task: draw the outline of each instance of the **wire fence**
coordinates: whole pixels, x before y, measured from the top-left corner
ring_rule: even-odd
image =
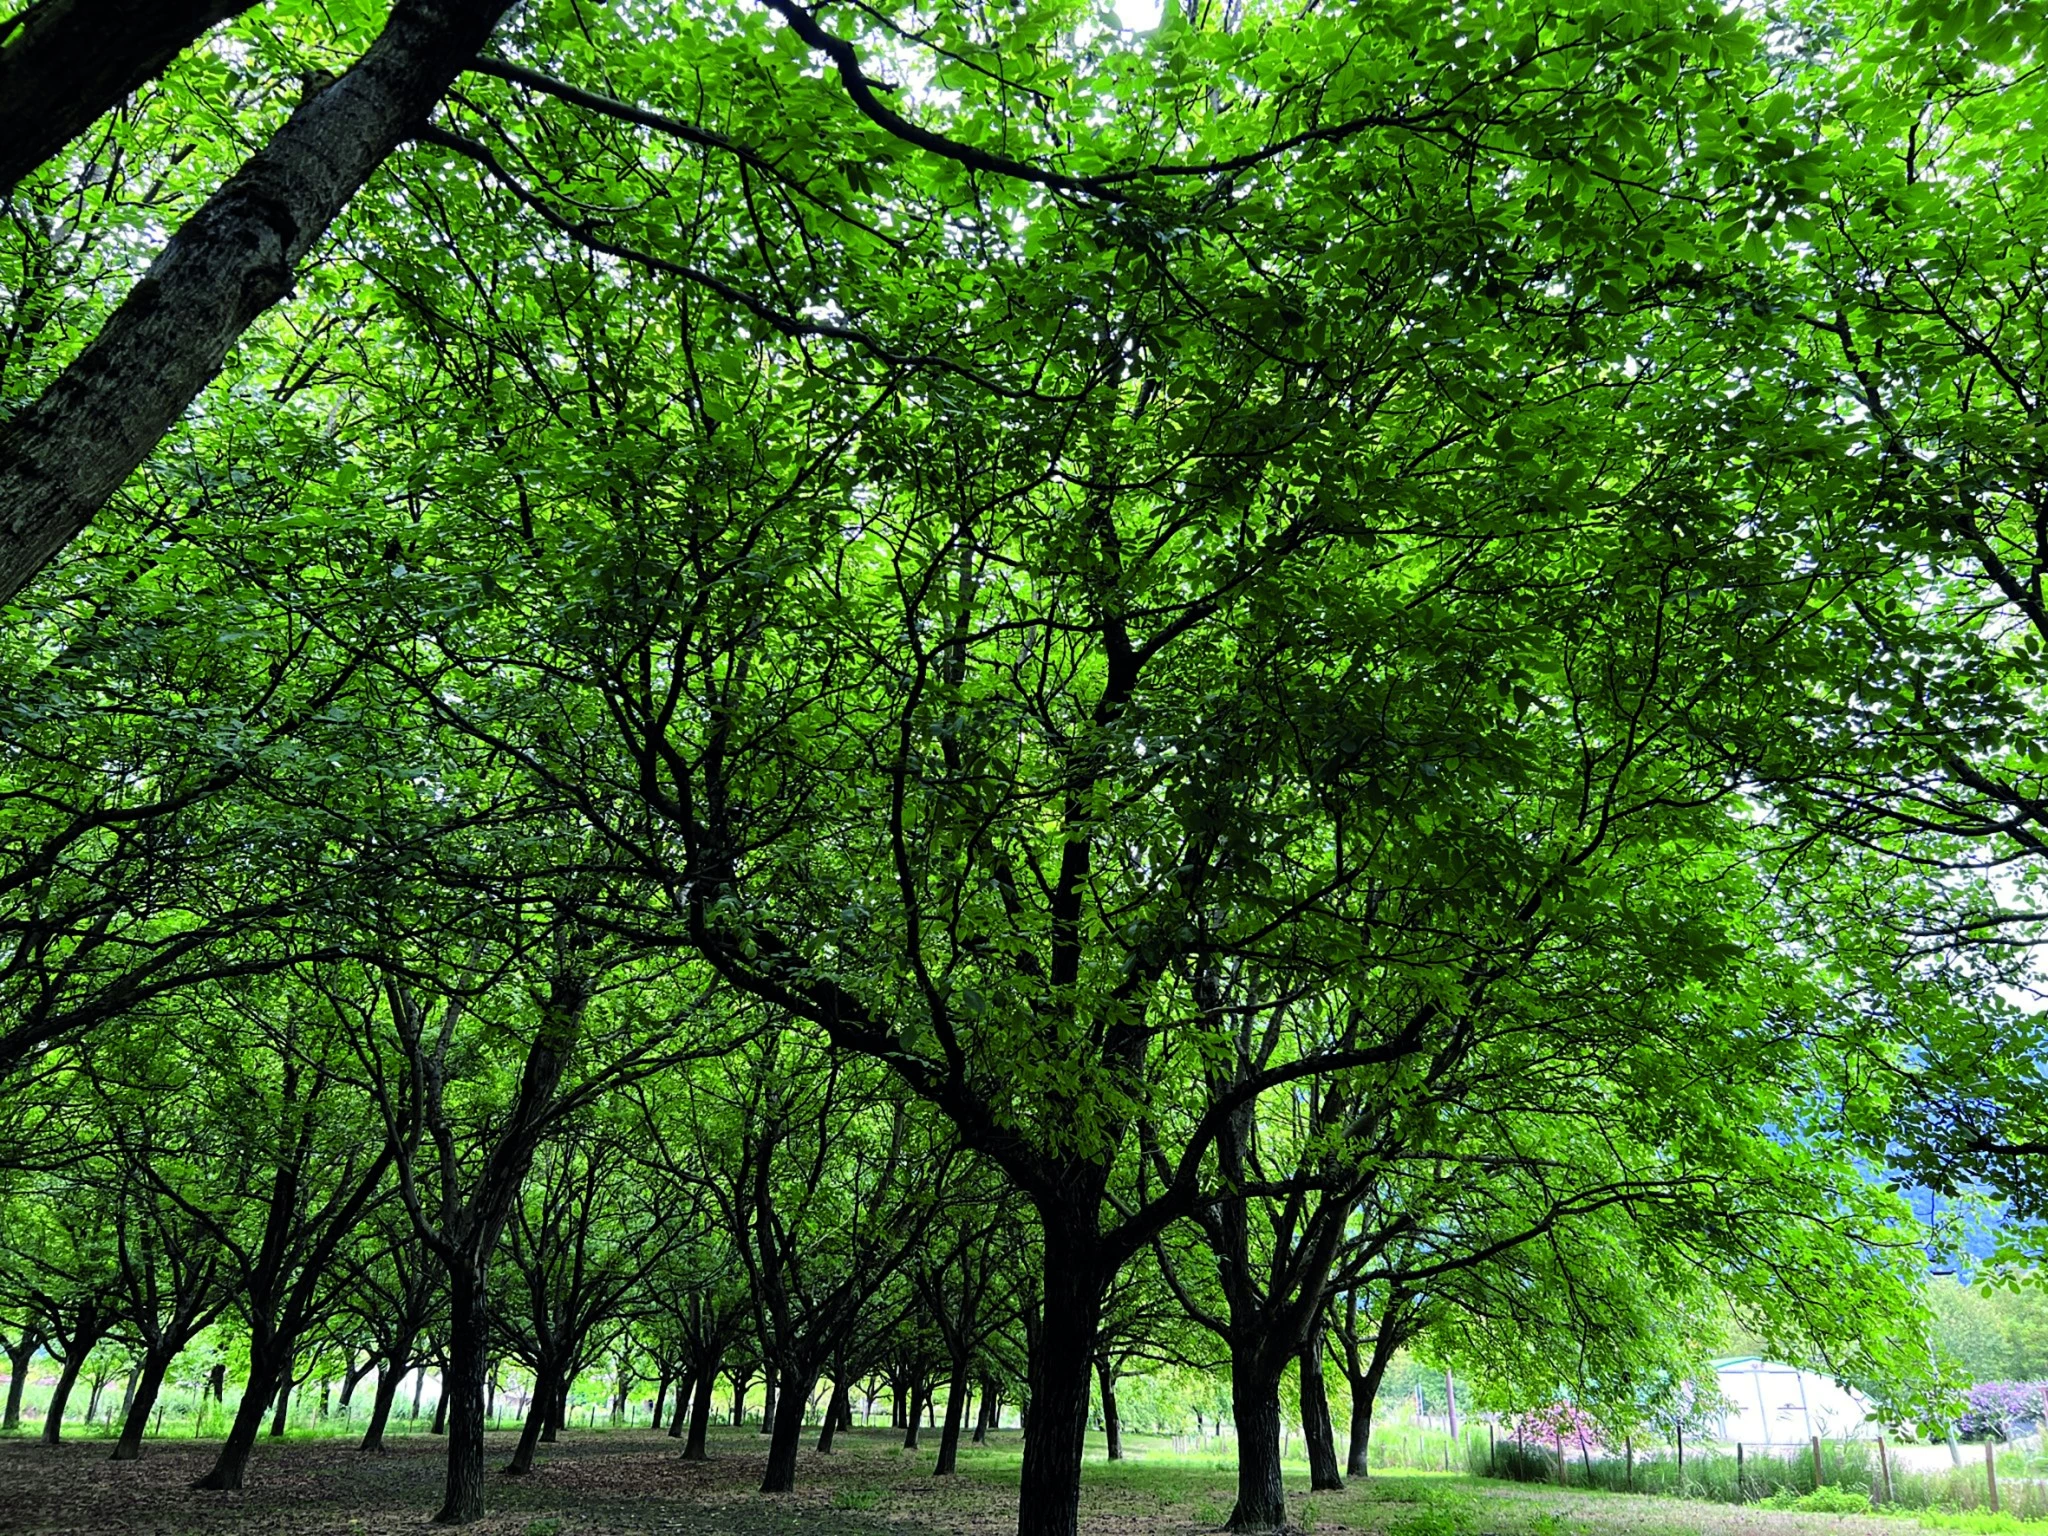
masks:
[[[1966,1446],[1959,1449],[1960,1464],[1932,1470],[1904,1468],[1882,1440],[1812,1441],[1803,1446],[1687,1446],[1681,1454],[1677,1446],[1611,1448],[1565,1440],[1547,1443],[1502,1438],[1497,1432],[1465,1437],[1465,1468],[1473,1474],[1526,1482],[1807,1509],[1848,1510],[1875,1507],[1956,1512],[1999,1511],[2023,1519],[2048,1518],[2048,1457],[2002,1447]]]

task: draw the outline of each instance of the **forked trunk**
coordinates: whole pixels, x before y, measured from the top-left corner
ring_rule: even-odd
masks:
[[[1369,1447],[1373,1405],[1400,1336],[1388,1318],[1377,1331],[1373,1349],[1363,1371],[1352,1375],[1347,1368],[1352,1399],[1348,1471],[1351,1476],[1362,1478],[1369,1476]],[[1349,1358],[1355,1365],[1356,1351],[1352,1349]]]

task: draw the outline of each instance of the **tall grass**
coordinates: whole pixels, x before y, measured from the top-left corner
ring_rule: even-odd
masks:
[[[1484,1440],[1468,1444],[1466,1469],[1479,1476],[1739,1503],[1812,1495],[1817,1487],[1811,1448],[1745,1446],[1741,1458],[1723,1447],[1687,1448],[1681,1469],[1674,1447],[1640,1449],[1633,1458],[1565,1443],[1562,1469],[1555,1445],[1497,1439],[1491,1452]],[[1892,1461],[1888,1499],[1876,1445],[1868,1441],[1823,1441],[1820,1483],[1830,1489],[1866,1495],[1873,1504],[1911,1510],[1978,1511],[1990,1508],[1981,1447],[1965,1447],[1962,1466],[1930,1471],[1906,1471]],[[1998,1459],[2000,1510],[2021,1519],[2048,1518],[2048,1464],[2041,1456],[2001,1450]]]

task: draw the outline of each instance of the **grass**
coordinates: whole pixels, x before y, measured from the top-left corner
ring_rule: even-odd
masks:
[[[1500,1442],[1490,1452],[1482,1439],[1468,1448],[1468,1469],[1520,1482],[1586,1486],[1602,1490],[1660,1493],[1684,1498],[1825,1512],[1848,1496],[1889,1511],[1990,1514],[1988,1486],[1980,1447],[1965,1448],[1962,1465],[1930,1471],[1907,1471],[1892,1463],[1888,1478],[1870,1442],[1823,1442],[1821,1475],[1817,1482],[1810,1450],[1801,1447],[1773,1455],[1750,1446],[1741,1460],[1719,1448],[1689,1451],[1682,1468],[1668,1449],[1638,1455],[1631,1466],[1626,1457],[1591,1455],[1567,1443],[1561,1476],[1555,1448]],[[2042,1479],[2041,1457],[2002,1452],[1998,1457],[2002,1513],[2023,1523],[2048,1521],[2048,1480]]]
[[[1013,1532],[1021,1450],[1014,1430],[985,1447],[963,1446],[958,1478],[931,1477],[936,1435],[918,1453],[901,1451],[900,1434],[879,1428],[843,1436],[833,1457],[803,1451],[795,1495],[756,1493],[766,1442],[750,1429],[714,1431],[708,1464],[683,1463],[673,1440],[643,1431],[571,1431],[543,1453],[531,1478],[490,1481],[490,1515],[465,1536],[993,1536]],[[109,1464],[103,1443],[83,1437],[52,1452],[28,1440],[0,1441],[0,1473],[11,1493],[0,1528],[43,1536],[88,1536],[142,1528],[201,1536],[313,1536],[330,1532],[376,1536],[421,1530],[437,1495],[443,1442],[421,1435],[395,1438],[388,1453],[364,1457],[336,1438],[260,1442],[245,1493],[222,1498],[187,1487],[217,1443],[187,1435],[149,1442],[139,1464]],[[1412,1470],[1377,1473],[1340,1491],[1310,1492],[1305,1465],[1291,1460],[1284,1468],[1291,1523],[1312,1536],[1909,1536],[1912,1518],[1824,1510],[1797,1493],[1775,1508]],[[1127,1460],[1108,1464],[1100,1437],[1090,1438],[1081,1509],[1083,1536],[1215,1536],[1235,1499],[1235,1468],[1226,1448],[1184,1437],[1127,1435]],[[2048,1536],[2048,1528],[1960,1509],[1928,1513],[1925,1528],[1996,1536]],[[491,1436],[491,1465],[502,1464],[513,1436]]]

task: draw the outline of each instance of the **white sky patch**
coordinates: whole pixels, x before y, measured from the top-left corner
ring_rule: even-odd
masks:
[[[1150,31],[1160,24],[1162,13],[1162,0],[1116,0],[1115,9],[1122,27],[1131,31]]]

